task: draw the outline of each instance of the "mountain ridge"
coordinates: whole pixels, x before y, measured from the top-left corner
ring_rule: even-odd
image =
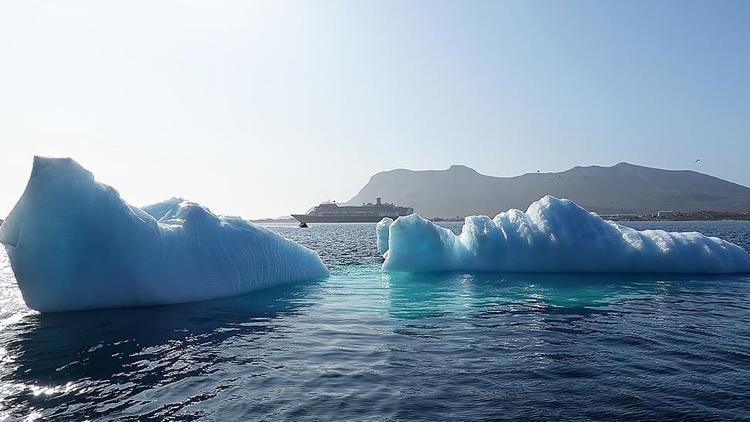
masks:
[[[750,211],[750,188],[693,170],[667,170],[621,162],[611,166],[576,166],[561,172],[542,172],[526,173],[516,176],[491,176],[482,174],[468,166],[455,164],[444,170],[420,170],[396,169],[376,173],[360,191],[346,203],[356,205],[365,202],[370,202],[379,197],[386,201],[414,208],[416,212],[428,217],[452,217],[476,214],[495,215],[510,208],[526,209],[530,203],[548,194],[573,200],[589,210],[606,214],[648,214],[661,211],[696,212],[704,211],[745,212]]]

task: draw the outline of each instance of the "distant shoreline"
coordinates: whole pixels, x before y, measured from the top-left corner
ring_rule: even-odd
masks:
[[[660,216],[655,214],[648,215],[626,214],[597,214],[605,220],[618,221],[750,221],[750,213],[705,212],[684,212],[682,213],[675,212]],[[296,219],[288,218],[276,219],[268,218],[264,219],[250,220],[254,223],[265,224],[275,224],[297,223]],[[462,223],[465,219],[456,217],[450,218],[435,217],[427,219],[434,222],[449,223]]]
[[[635,214],[610,214],[596,213],[602,218],[606,220],[619,221],[750,221],[750,212],[746,213],[719,212],[709,211],[702,211],[700,212],[669,212],[662,215],[654,214],[647,214],[643,215]],[[456,217],[450,218],[442,218],[438,217],[429,219],[434,222],[463,222],[465,219]]]
[[[658,215],[654,214],[648,215],[615,215],[599,214],[602,218],[615,221],[750,221],[750,213],[711,212],[705,211],[703,212],[673,212],[663,215]]]

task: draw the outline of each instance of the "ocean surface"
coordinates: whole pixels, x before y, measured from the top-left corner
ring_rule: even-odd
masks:
[[[582,275],[497,274],[493,273],[385,274],[380,271],[373,224],[319,224],[304,230],[285,224],[267,227],[318,251],[333,273],[329,279],[277,288],[235,298],[181,305],[41,315],[25,308],[4,251],[0,253],[0,420],[301,420],[349,420],[618,419],[750,419],[750,276]],[[661,228],[673,231],[696,231],[720,237],[750,249],[750,222],[626,222],[634,228]],[[446,224],[457,231],[461,224]]]

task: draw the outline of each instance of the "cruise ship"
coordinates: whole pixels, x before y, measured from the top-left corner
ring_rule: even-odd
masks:
[[[366,203],[360,206],[341,206],[335,203],[323,203],[313,208],[306,214],[292,214],[292,216],[299,221],[301,225],[309,223],[332,222],[379,222],[383,217],[395,218],[413,213],[413,208],[407,207],[397,206],[391,203],[386,203],[382,202],[381,198],[377,198],[375,203]]]

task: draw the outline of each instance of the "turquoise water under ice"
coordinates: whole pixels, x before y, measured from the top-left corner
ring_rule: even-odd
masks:
[[[383,420],[471,420],[493,418],[659,419],[694,418],[738,419],[750,417],[750,276],[582,275],[496,274],[489,273],[385,274],[380,271],[372,224],[314,225],[308,230],[282,225],[271,228],[318,251],[333,271],[328,280],[287,286],[230,299],[171,306],[41,315],[25,310],[4,253],[0,253],[0,420],[32,418],[71,420],[165,419],[248,420],[256,419]],[[718,235],[749,248],[750,223],[732,222],[689,223],[629,223],[637,228],[654,227]]]

